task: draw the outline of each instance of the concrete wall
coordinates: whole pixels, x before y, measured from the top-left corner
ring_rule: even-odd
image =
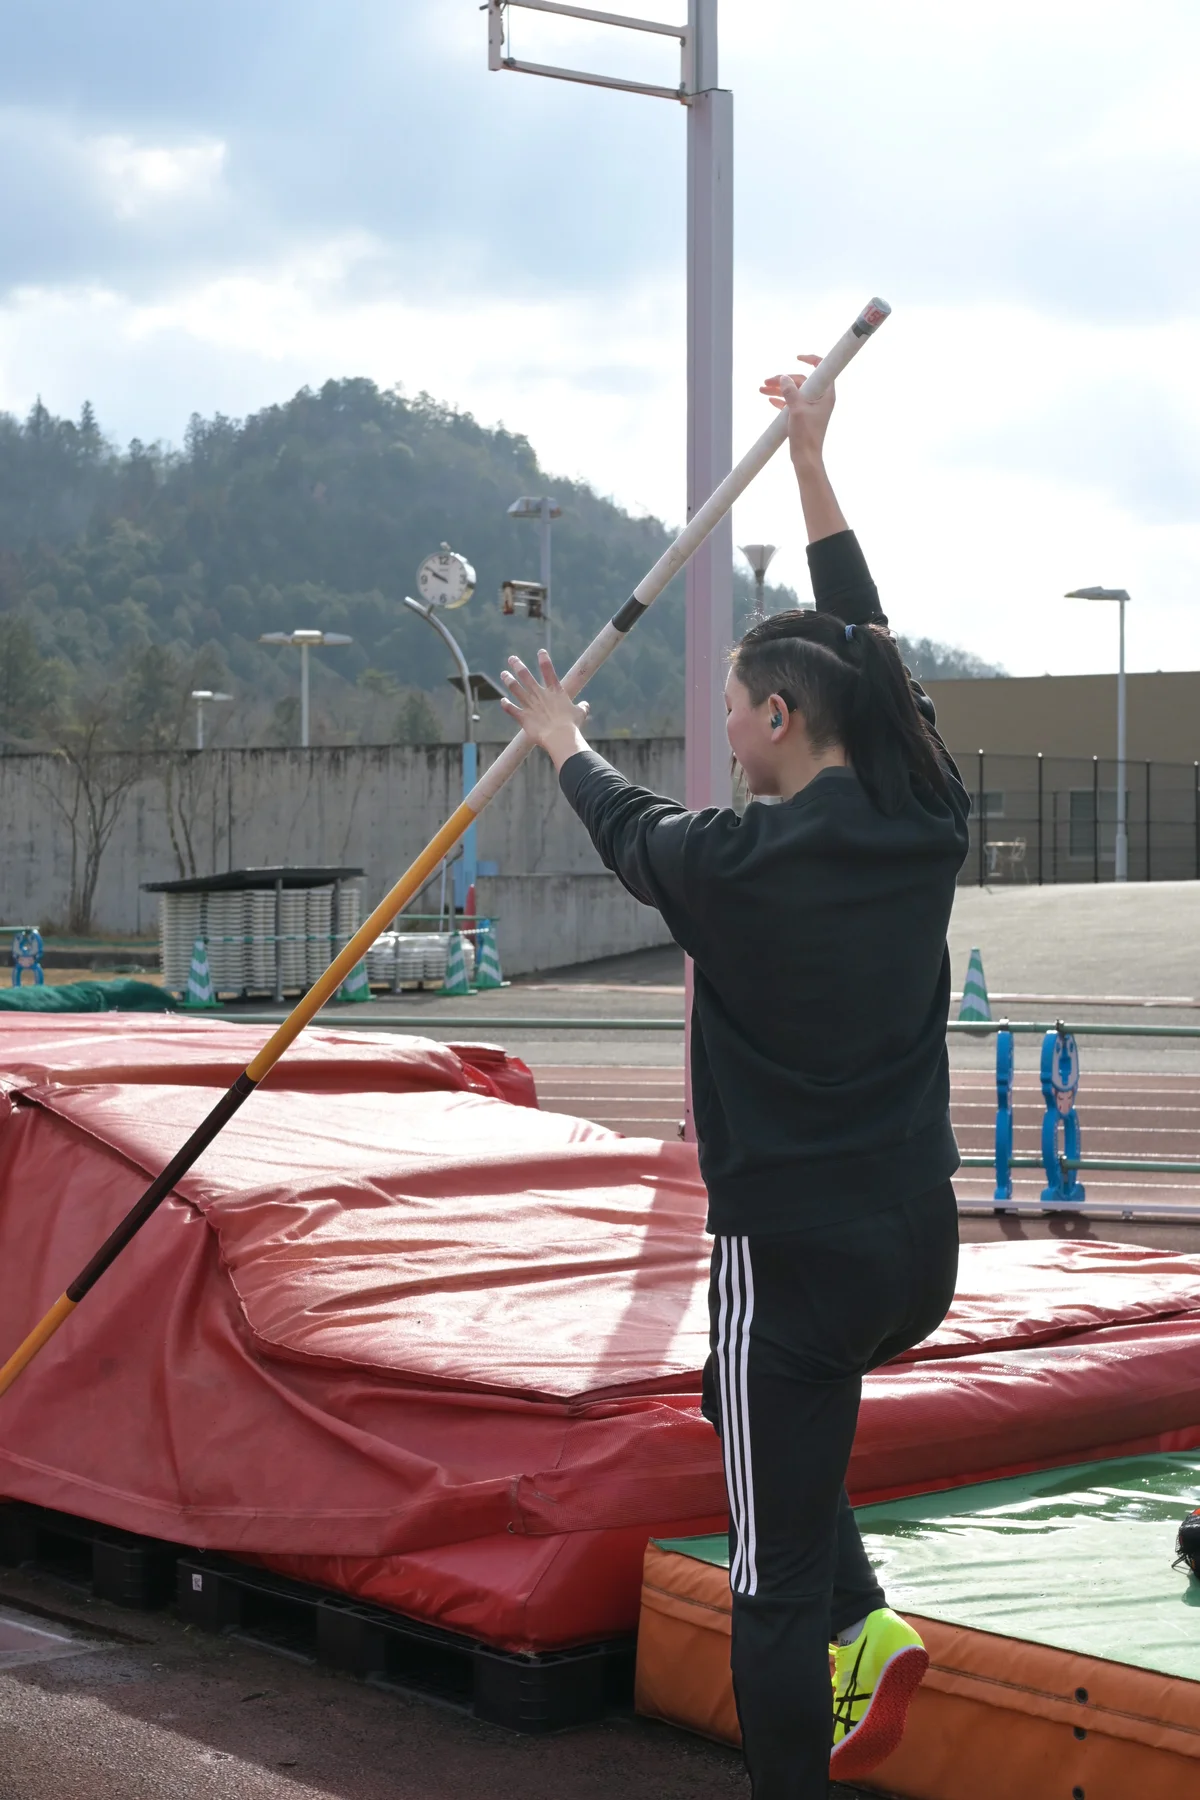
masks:
[[[156,929],[157,899],[140,891],[143,882],[271,864],[363,866],[367,899],[373,905],[444,820],[462,795],[459,750],[450,746],[187,751],[170,762],[105,758],[98,785],[109,794],[128,780],[100,866],[93,917],[95,931],[124,934]],[[477,828],[479,857],[499,865],[487,904],[502,918],[501,949],[507,966],[549,967],[597,956],[665,941],[660,922],[606,875],[585,833],[561,795],[550,760],[535,753],[481,819]],[[77,874],[87,838],[74,777],[65,762],[53,756],[0,755],[0,920],[60,924],[69,914],[73,860]],[[680,739],[602,741],[596,747],[632,779],[665,794],[683,795],[683,745]],[[516,890],[513,877],[587,877],[576,893],[558,881]],[[484,746],[480,759],[484,766],[500,746]]]
[[[497,936],[506,977],[575,964],[672,941],[659,913],[632,900],[613,875],[601,874],[539,875],[481,878],[478,887],[480,915],[498,918]]]

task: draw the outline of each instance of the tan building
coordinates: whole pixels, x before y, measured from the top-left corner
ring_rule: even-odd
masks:
[[[926,685],[937,711],[939,729],[975,799],[971,852],[961,878],[965,881],[1095,881],[1113,878],[1117,808],[1116,745],[1117,679],[1114,675],[931,681]],[[1131,673],[1127,678],[1126,808],[1130,879],[1200,879],[1200,672]]]
[[[925,684],[937,710],[939,731],[954,753],[984,751],[1053,756],[1114,758],[1116,754],[1117,678],[1110,675],[1022,677],[978,680],[936,680]],[[1200,671],[1137,673],[1127,675],[1127,753],[1130,759],[1191,764],[1200,757]]]

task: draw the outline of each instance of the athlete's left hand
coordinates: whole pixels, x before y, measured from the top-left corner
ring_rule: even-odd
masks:
[[[505,711],[518,722],[528,737],[550,754],[557,767],[586,745],[580,729],[589,716],[589,704],[572,700],[562,687],[548,652],[544,648],[537,654],[541,680],[516,656],[509,657],[509,668],[500,674],[507,693],[501,704]]]

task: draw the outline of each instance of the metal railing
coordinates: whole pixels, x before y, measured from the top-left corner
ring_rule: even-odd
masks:
[[[960,876],[961,885],[1096,883],[1114,879],[1117,808],[1117,765],[1115,759],[1017,755],[981,750],[954,754],[962,777],[972,795],[971,846]],[[1150,760],[1126,761],[1125,769],[1128,880],[1200,879],[1200,762],[1181,764]]]

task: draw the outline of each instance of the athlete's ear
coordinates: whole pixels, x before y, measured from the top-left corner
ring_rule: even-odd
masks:
[[[783,726],[788,715],[788,708],[786,702],[781,695],[773,693],[768,698],[768,705],[769,709],[768,718],[769,726],[772,730],[776,730]]]

